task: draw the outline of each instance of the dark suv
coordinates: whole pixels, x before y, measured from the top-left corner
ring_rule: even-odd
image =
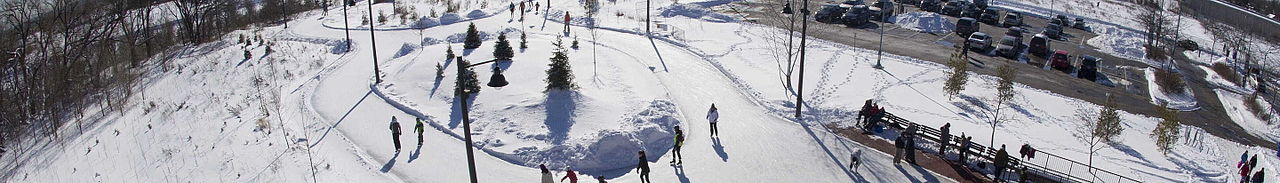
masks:
[[[1091,81],[1096,81],[1098,74],[1098,66],[1102,60],[1094,56],[1084,55],[1082,57],[1078,72],[1077,73],[1077,77]]]
[[[966,18],[961,18],[957,20],[955,31],[956,34],[963,38],[967,37],[971,34],[980,30],[980,28],[977,20],[972,18],[964,17]]]
[[[979,18],[981,22],[991,25],[999,25],[1000,23],[1000,18],[999,16],[1001,12],[997,9],[993,7],[988,7],[990,8],[986,8],[980,18]]]
[[[866,5],[857,5],[850,8],[842,15],[841,20],[843,24],[849,27],[858,27],[869,22],[872,13]]]
[[[848,9],[835,4],[829,4],[827,5],[823,5],[821,9],[814,15],[815,21],[826,23],[839,23],[841,17]]]
[[[1046,57],[1050,51],[1049,38],[1042,34],[1037,34],[1030,40],[1029,44],[1029,48],[1028,52],[1029,54],[1041,57]]]
[[[962,12],[966,9],[968,9],[969,5],[968,2],[964,1],[950,1],[943,7],[939,13],[945,15],[950,16],[957,17],[961,16]]]

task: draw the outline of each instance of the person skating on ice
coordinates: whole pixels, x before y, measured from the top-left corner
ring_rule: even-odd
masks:
[[[680,152],[682,146],[684,141],[684,137],[682,132],[679,126],[675,126],[674,129],[675,135],[673,139],[674,142],[672,151],[673,157],[672,161],[670,163],[674,165],[682,164],[682,156]]]
[[[718,136],[718,130],[717,126],[719,114],[718,115],[718,110],[715,105],[714,103],[713,103],[710,108],[707,115],[707,118],[710,124],[711,134],[713,136]]]

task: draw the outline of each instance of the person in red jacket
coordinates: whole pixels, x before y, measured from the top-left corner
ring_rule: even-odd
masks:
[[[567,168],[567,170],[566,175],[561,179],[562,183],[565,179],[569,179],[569,183],[577,183],[578,177],[577,179],[576,174],[571,168]]]
[[[569,33],[570,31],[570,24],[571,18],[569,12],[566,11],[564,17],[564,31],[565,33]]]

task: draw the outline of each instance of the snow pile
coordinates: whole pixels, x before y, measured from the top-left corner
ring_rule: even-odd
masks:
[[[419,18],[418,22],[414,23],[414,27],[419,28],[427,28],[436,26],[441,25],[440,21],[434,18],[424,16]]]
[[[1193,92],[1191,92],[1189,87],[1184,87],[1183,90],[1176,93],[1168,93],[1163,91],[1161,87],[1157,84],[1156,77],[1156,70],[1153,68],[1148,68],[1144,70],[1145,74],[1144,76],[1149,84],[1148,87],[1148,91],[1152,103],[1157,105],[1162,104],[1167,104],[1166,108],[1179,111],[1192,111],[1200,109]]]
[[[486,17],[484,16],[489,15],[485,12],[477,9],[478,10],[473,10],[467,13],[467,17],[472,19],[476,19]]]
[[[953,31],[955,28],[955,24],[944,17],[936,13],[926,12],[912,12],[910,13],[900,14],[895,17],[895,24],[911,30],[929,33],[943,33]]]
[[[439,19],[440,23],[446,25],[456,23],[461,21],[462,17],[459,15],[455,13],[444,13]]]
[[[1092,25],[1093,31],[1099,35],[1091,39],[1087,40],[1087,44],[1097,48],[1104,53],[1106,53],[1136,61],[1143,61],[1150,64],[1154,61],[1147,59],[1145,49],[1143,46],[1145,43],[1145,36],[1143,33],[1110,25]]]
[[[682,16],[692,18],[705,20],[711,22],[731,22],[735,20],[733,17],[718,13],[701,5],[695,4],[674,4],[661,9],[659,16],[671,18],[669,17]]]

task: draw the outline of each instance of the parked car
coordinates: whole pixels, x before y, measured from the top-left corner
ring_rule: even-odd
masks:
[[[893,2],[886,0],[881,0],[883,1],[878,1],[872,4],[870,8],[871,14],[871,19],[877,21],[888,22],[889,17],[895,13],[895,5]]]
[[[1067,16],[1063,15],[1056,15],[1055,17],[1050,19],[1050,24],[1066,25],[1070,25],[1071,22],[1068,20],[1070,20]]]
[[[980,21],[987,24],[992,25],[999,25],[1000,23],[1000,18],[999,16],[1001,12],[997,9],[993,7],[989,7],[991,8],[986,8],[980,17]]]
[[[847,1],[843,1],[840,5],[847,8],[859,5],[865,5],[865,2],[862,0],[845,0]]]
[[[1068,52],[1064,50],[1058,50],[1051,56],[1050,61],[1051,67],[1058,70],[1070,72],[1071,68],[1070,61]]]
[[[981,9],[987,9],[989,6],[989,0],[972,0],[973,5]]]
[[[966,18],[961,18],[957,20],[956,26],[955,30],[956,34],[962,37],[967,37],[974,32],[978,32],[980,28],[976,19],[965,17]]]
[[[1078,29],[1083,30],[1087,29],[1087,27],[1083,18],[1077,17],[1075,20],[1075,22],[1072,27]]]
[[[1050,38],[1057,40],[1061,40],[1063,38],[1062,33],[1063,32],[1062,27],[1058,24],[1048,24],[1042,33]]]
[[[922,11],[933,12],[939,12],[942,8],[942,2],[939,0],[923,0],[918,3],[919,10],[920,8]]]
[[[1037,34],[1030,40],[1029,45],[1028,53],[1032,55],[1039,56],[1045,59],[1050,51],[1049,38],[1042,34]]]
[[[1011,27],[1006,31],[1005,35],[1010,36],[1012,36],[1020,38],[1024,37],[1023,34],[1027,31],[1023,28],[1019,27]]]
[[[823,5],[821,9],[814,14],[815,21],[826,23],[839,23],[841,17],[848,9],[840,5],[834,4],[829,4],[827,5]]]
[[[849,27],[857,27],[862,25],[868,23],[872,14],[868,6],[864,5],[857,5],[848,9],[842,16],[840,20],[845,25]]]
[[[1002,22],[1002,26],[1005,27],[1014,27],[1023,25],[1022,16],[1023,15],[1019,12],[1010,11],[1005,14],[1004,21]]]
[[[964,9],[965,10],[961,13],[961,17],[963,17],[976,18],[974,19],[980,18],[984,9],[979,8],[971,5]]]
[[[1082,57],[1078,72],[1077,73],[1077,77],[1091,81],[1096,81],[1098,74],[1098,66],[1101,62],[1101,59],[1093,56],[1085,55]]]
[[[921,1],[919,0],[895,0],[896,3],[899,3],[905,5],[909,4],[910,5],[919,5]]]
[[[996,46],[996,55],[1013,60],[1017,60],[1019,56],[1023,49],[1022,41],[1020,37],[1004,36],[1000,41],[999,45]]]
[[[965,1],[950,1],[943,7],[939,13],[944,15],[956,17],[960,17],[964,10],[968,8],[969,4]]]
[[[976,32],[971,34],[968,38],[966,42],[969,49],[980,52],[984,52],[990,49],[992,45],[992,41],[990,36],[985,33],[981,32]]]

